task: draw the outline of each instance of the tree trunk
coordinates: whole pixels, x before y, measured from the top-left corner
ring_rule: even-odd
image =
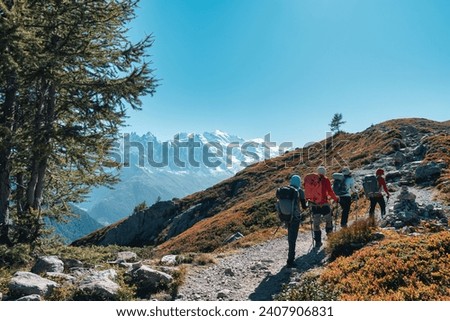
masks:
[[[12,153],[12,146],[11,139],[14,123],[14,109],[16,93],[17,90],[15,73],[13,71],[8,80],[8,84],[5,91],[5,98],[3,106],[2,105],[3,113],[2,117],[0,120],[0,125],[3,125],[5,131],[2,136],[0,143],[0,243],[10,245],[10,242],[8,234],[9,230],[9,200],[11,193],[10,182],[10,178],[12,167],[11,159]]]

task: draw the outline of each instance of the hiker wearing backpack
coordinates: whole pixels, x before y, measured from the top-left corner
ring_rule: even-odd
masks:
[[[331,233],[333,230],[332,214],[331,207],[329,203],[329,198],[333,199],[337,203],[339,202],[339,198],[332,189],[330,180],[326,176],[326,168],[320,165],[317,170],[317,174],[312,174],[306,175],[312,178],[311,180],[305,176],[305,186],[306,194],[308,194],[307,199],[310,203],[313,217],[313,236],[316,248],[318,248],[322,245],[320,224],[321,216],[324,216],[326,223],[325,230],[327,234]]]
[[[377,169],[375,175],[376,175],[377,185],[377,191],[369,195],[370,203],[369,215],[372,219],[374,217],[375,209],[376,205],[379,204],[381,212],[381,216],[383,217],[386,213],[386,204],[382,191],[383,189],[386,194],[387,198],[388,201],[390,197],[390,195],[385,180],[383,176],[384,174],[384,170],[382,169]]]
[[[334,181],[333,184],[333,190],[338,197],[339,195],[339,203],[342,209],[342,213],[340,227],[347,227],[348,219],[351,205],[352,201],[352,195],[357,195],[357,191],[355,187],[355,182],[350,172],[349,168],[346,167],[342,169],[341,173],[337,173],[333,174]]]
[[[303,209],[307,208],[304,191],[301,188],[301,178],[297,175],[293,175],[290,180],[290,185],[277,189],[276,196],[278,200],[276,205],[278,214],[281,221],[286,225],[288,232],[288,247],[289,245],[287,264],[288,267],[295,267],[295,262],[294,264],[296,242],[301,219],[301,212],[300,205]]]

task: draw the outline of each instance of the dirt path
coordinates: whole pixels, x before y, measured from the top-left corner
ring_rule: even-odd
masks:
[[[239,252],[222,258],[218,258],[216,264],[208,267],[197,267],[190,270],[187,275],[185,283],[180,289],[180,300],[235,300],[242,301],[249,300],[256,301],[272,300],[272,296],[280,292],[282,285],[289,282],[293,272],[302,273],[321,264],[325,255],[322,247],[319,251],[312,249],[311,232],[300,232],[297,240],[296,259],[297,269],[292,269],[285,267],[287,257],[288,245],[286,236],[280,237],[252,247],[239,250]]]

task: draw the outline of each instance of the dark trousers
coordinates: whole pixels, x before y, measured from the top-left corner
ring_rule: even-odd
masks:
[[[341,223],[341,227],[346,227],[348,222],[348,220],[351,204],[351,197],[349,196],[340,196],[339,202],[342,209]]]
[[[298,231],[300,223],[300,220],[299,220],[295,218],[288,225],[288,247],[289,245],[288,254],[288,258],[287,262],[288,264],[292,264],[294,262],[295,256],[296,240],[297,242]]]
[[[386,204],[383,196],[376,196],[370,198],[370,205],[369,214],[372,218],[374,216],[375,210],[376,205],[379,204],[381,211],[381,216],[384,216],[386,213]]]

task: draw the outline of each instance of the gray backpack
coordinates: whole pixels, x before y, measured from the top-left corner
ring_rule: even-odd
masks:
[[[377,177],[374,175],[368,175],[363,178],[363,187],[365,194],[366,197],[372,197],[380,194],[379,191],[379,187]]]
[[[291,186],[286,186],[277,189],[276,196],[278,200],[276,207],[278,214],[280,220],[284,223],[289,223],[292,221],[295,211],[295,204],[299,197],[299,193],[297,189]]]
[[[348,191],[346,183],[346,178],[347,178],[344,174],[340,173],[334,173],[332,176],[334,180],[333,183],[333,187],[332,185],[333,190],[336,195],[340,196],[344,195],[348,193]]]

